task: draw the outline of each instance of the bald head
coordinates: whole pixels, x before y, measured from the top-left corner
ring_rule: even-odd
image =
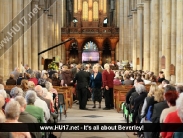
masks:
[[[38,85],[36,87],[35,85],[35,89],[34,87],[36,93],[39,95],[43,95],[41,94],[43,93],[42,86]]]

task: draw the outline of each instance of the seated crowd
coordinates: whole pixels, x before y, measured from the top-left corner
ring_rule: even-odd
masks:
[[[183,94],[179,94],[183,91],[183,86],[176,86],[170,85],[168,80],[166,80],[162,70],[157,78],[153,72],[145,71],[121,70],[111,71],[109,65],[105,64],[104,69],[98,64],[94,65],[93,67],[88,63],[82,70],[88,74],[89,78],[86,83],[88,89],[92,94],[93,108],[96,108],[96,101],[99,101],[99,108],[101,108],[102,92],[102,87],[105,91],[105,110],[109,110],[114,107],[113,96],[113,85],[131,85],[133,86],[126,95],[126,106],[130,105],[128,108],[132,115],[132,123],[149,123],[147,122],[156,123],[181,123],[183,119]],[[48,71],[44,70],[40,71],[34,71],[27,65],[25,65],[25,73],[20,73],[19,68],[17,68],[10,74],[10,78],[6,81],[6,85],[18,85],[21,87],[13,87],[9,93],[4,90],[4,86],[0,83],[0,122],[12,122],[17,123],[21,122],[30,123],[42,123],[53,122],[50,114],[57,112],[58,93],[52,86],[74,86],[75,82],[79,82],[80,78],[78,76],[79,72],[82,68],[81,64],[74,66],[63,65],[61,71]],[[80,99],[80,87],[77,91],[72,92],[76,99],[79,98],[80,109],[85,109],[85,105],[81,105],[86,102]],[[30,132],[32,133],[24,133],[20,134],[16,133],[12,133],[11,135],[22,135],[28,138],[32,135],[39,137],[40,133]],[[169,132],[162,132],[155,135],[160,135],[164,138],[172,137],[173,133]],[[149,138],[152,134],[148,133],[140,134],[141,137]],[[151,85],[149,91],[147,91],[144,85]],[[173,135],[181,135],[176,133]]]

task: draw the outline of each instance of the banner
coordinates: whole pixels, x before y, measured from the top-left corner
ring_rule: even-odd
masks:
[[[159,124],[149,123],[137,124],[117,123],[66,123],[49,124],[39,123],[1,123],[0,126],[0,132],[182,132],[183,130],[183,125],[182,123],[176,124],[169,124],[171,123],[165,124]]]

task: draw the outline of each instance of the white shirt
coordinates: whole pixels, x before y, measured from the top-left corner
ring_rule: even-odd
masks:
[[[34,105],[39,107],[43,109],[44,113],[45,120],[48,121],[50,118],[50,112],[47,105],[45,101],[41,100],[40,98],[36,96],[36,100],[34,104]]]

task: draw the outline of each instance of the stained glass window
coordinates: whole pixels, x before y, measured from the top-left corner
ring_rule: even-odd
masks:
[[[91,41],[87,42],[84,46],[83,51],[98,51],[98,50],[97,46],[94,42]]]

